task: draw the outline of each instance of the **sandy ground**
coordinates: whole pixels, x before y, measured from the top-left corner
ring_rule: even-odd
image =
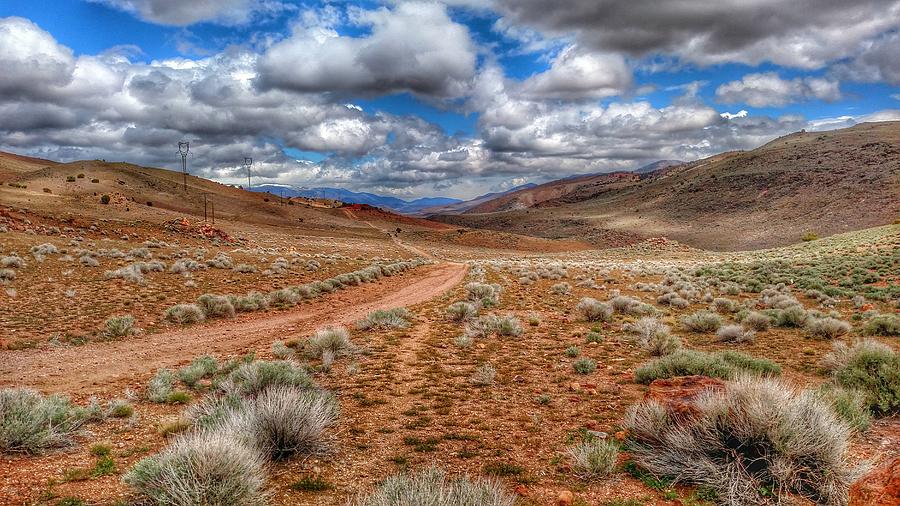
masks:
[[[30,387],[46,392],[68,392],[93,393],[130,383],[161,368],[184,363],[201,354],[228,355],[240,352],[267,348],[273,340],[297,337],[325,324],[349,324],[375,309],[410,306],[425,301],[450,289],[464,278],[467,268],[463,264],[444,263],[417,269],[415,273],[384,279],[298,306],[294,310],[274,315],[252,315],[118,341],[91,343],[82,346],[0,352],[0,386]]]

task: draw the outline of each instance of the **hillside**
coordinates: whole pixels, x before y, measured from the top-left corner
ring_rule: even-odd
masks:
[[[643,174],[621,172],[560,180],[505,195],[476,206],[463,215],[433,216],[438,220],[461,226],[492,229],[551,238],[580,237],[602,247],[663,235],[696,247],[724,250],[755,249],[795,243],[808,233],[824,236],[893,222],[900,214],[900,122],[865,123],[846,129],[824,132],[801,132],[785,136],[751,151],[732,152]]]

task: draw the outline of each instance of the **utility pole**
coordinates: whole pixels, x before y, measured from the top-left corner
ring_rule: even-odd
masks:
[[[209,192],[203,192],[204,204],[204,222],[206,222],[208,218],[207,211],[208,202],[208,198],[207,197],[212,194]],[[211,199],[209,201],[211,204]]]
[[[248,180],[248,191],[250,191],[251,187],[251,173],[250,171],[252,163],[252,158],[248,157],[245,157],[244,160],[243,165],[246,169]]]
[[[186,177],[187,173],[186,164],[186,159],[189,152],[189,142],[185,141],[178,141],[178,149],[180,154],[182,158],[183,180],[183,190],[186,191]]]

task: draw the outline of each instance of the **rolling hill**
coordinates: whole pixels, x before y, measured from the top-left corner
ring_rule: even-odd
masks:
[[[505,231],[550,238],[580,237],[602,247],[662,235],[697,247],[722,250],[755,249],[794,243],[809,233],[822,236],[890,223],[900,217],[900,122],[864,123],[847,129],[822,132],[800,132],[781,137],[753,150],[724,153],[693,162],[659,168],[647,173],[625,172],[569,178],[518,191],[478,204],[461,215],[441,214],[431,218],[456,225]]]

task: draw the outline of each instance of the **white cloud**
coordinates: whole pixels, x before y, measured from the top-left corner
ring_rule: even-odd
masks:
[[[496,7],[509,23],[540,31],[546,36],[576,37],[582,45],[601,51],[623,52],[635,56],[672,55],[686,62],[704,66],[732,62],[754,65],[769,62],[785,66],[808,69],[820,68],[830,62],[854,55],[860,44],[881,34],[900,27],[900,0],[859,0],[852,2],[833,0],[793,0],[789,2],[768,0],[686,0],[665,2],[605,0],[559,0],[551,5],[544,0],[497,0]]]
[[[725,119],[744,118],[748,116],[748,111],[744,110],[741,110],[736,113],[732,113],[726,112],[720,113],[720,116]]]
[[[444,6],[434,3],[411,2],[374,10],[353,9],[351,18],[357,25],[371,28],[371,34],[359,37],[341,36],[333,28],[298,26],[291,37],[270,47],[259,63],[260,85],[267,90],[273,88],[303,92],[324,92],[378,94],[406,91],[433,96],[458,96],[464,94],[475,71],[475,49],[466,26],[451,21]]]
[[[201,22],[212,22],[225,25],[243,25],[255,17],[269,15],[292,9],[290,5],[277,0],[88,0],[131,13],[143,20],[163,25],[186,26]]]
[[[64,86],[70,82],[75,68],[75,60],[70,49],[58,44],[50,34],[42,30],[29,20],[17,17],[0,18],[0,68],[2,72],[0,79],[0,94],[33,95],[48,87]]]
[[[826,101],[835,101],[841,98],[839,82],[830,79],[813,77],[796,78],[787,80],[782,78],[775,72],[747,74],[741,80],[724,83],[717,88],[715,96],[717,101],[730,104],[741,103],[756,107],[783,106],[791,103],[815,99]]]
[[[599,98],[620,95],[632,88],[633,80],[631,70],[623,57],[617,54],[587,52],[576,46],[568,46],[553,59],[548,70],[531,77],[523,83],[523,90],[529,95],[547,98]]]

